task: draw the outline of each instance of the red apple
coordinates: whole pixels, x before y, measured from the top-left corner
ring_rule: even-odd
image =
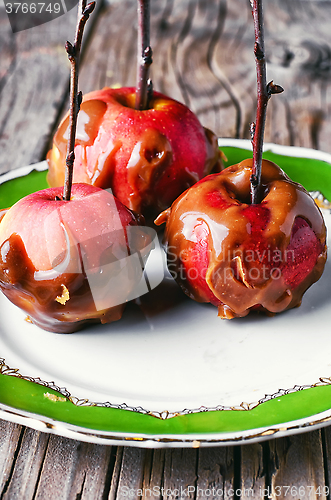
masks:
[[[83,182],[103,188],[111,188],[115,196],[130,209],[143,214],[146,220],[150,221],[173,202],[183,191],[209,173],[219,163],[220,159],[216,136],[200,124],[197,118],[185,105],[154,91],[149,110],[134,110],[135,98],[135,88],[104,89],[85,94],[79,114],[76,140],[74,182]],[[63,185],[64,179],[69,119],[66,115],[55,135],[52,148],[47,156],[49,166],[48,181],[51,187]]]
[[[252,172],[252,160],[245,160],[239,164],[229,167],[220,173],[208,176],[183,193],[170,208],[158,217],[157,224],[166,223],[165,237],[167,248],[169,269],[179,284],[190,297],[200,302],[209,302],[218,307],[219,315],[223,318],[243,317],[255,309],[275,313],[300,305],[303,293],[321,276],[326,259],[326,228],[320,211],[306,190],[300,185],[294,182],[273,162],[262,160],[262,179],[263,201],[258,204],[250,204],[250,179]]]
[[[140,282],[142,271],[141,261],[145,259],[150,248],[150,235],[146,228],[140,226],[137,217],[107,191],[90,185],[74,184],[70,201],[62,201],[62,188],[51,188],[34,193],[20,200],[3,215],[0,224],[0,288],[9,299],[27,313],[32,322],[49,331],[68,333],[81,328],[85,323],[96,322],[106,323],[120,319],[126,302]]]

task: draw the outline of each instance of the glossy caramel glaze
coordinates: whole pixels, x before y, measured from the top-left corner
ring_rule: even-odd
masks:
[[[220,165],[220,156],[216,136],[210,131],[203,128],[196,117],[186,106],[156,92],[148,110],[140,111],[134,110],[135,88],[112,89],[105,89],[85,95],[78,118],[77,137],[75,152],[75,161],[74,182],[83,182],[104,188],[111,188],[119,200],[130,209],[143,214],[148,222],[152,221],[158,213],[166,208],[186,189]],[[48,181],[51,186],[63,186],[69,120],[68,115],[62,122],[54,137],[53,147],[46,157],[49,165]]]
[[[46,330],[58,333],[71,333],[91,323],[107,323],[121,319],[127,298],[140,280],[142,272],[141,261],[137,259],[130,259],[130,255],[139,252],[143,260],[147,257],[151,240],[144,227],[139,227],[139,220],[109,193],[93,187],[76,184],[73,188],[73,197],[76,201],[55,201],[55,195],[60,195],[62,190],[57,188],[44,190],[39,197],[40,205],[32,214],[32,218],[41,218],[27,231],[21,218],[17,219],[23,202],[27,221],[29,217],[29,206],[35,205],[37,192],[21,200],[4,214],[0,213],[0,288],[9,300],[26,312],[30,321]],[[92,197],[88,199],[87,189],[93,190]],[[91,199],[96,213],[89,210]],[[93,198],[101,192],[100,201]],[[53,223],[47,227],[47,217]],[[101,210],[106,216],[99,219]],[[91,227],[96,218],[95,231]],[[76,222],[79,214],[82,221]],[[77,208],[77,212],[73,207],[73,202]],[[85,192],[87,197],[85,203],[84,198]],[[88,213],[84,212],[85,204]],[[75,216],[71,221],[70,214]],[[113,210],[117,213],[112,217]],[[118,301],[119,295],[123,300]],[[87,235],[84,240],[85,230]]]
[[[300,305],[303,294],[309,286],[319,279],[323,271],[326,259],[326,230],[322,214],[305,189],[300,185],[291,181],[285,173],[274,163],[264,160],[262,167],[262,179],[263,201],[257,205],[250,205],[250,178],[252,170],[252,160],[247,160],[228,168],[221,173],[208,176],[181,195],[168,210],[159,215],[156,224],[166,222],[165,239],[167,247],[169,269],[184,291],[193,299],[200,302],[210,302],[218,307],[219,315],[223,318],[244,317],[253,309],[274,313]]]
[[[105,310],[103,314],[96,310],[88,281],[84,273],[63,273],[51,279],[35,280],[36,270],[26,252],[22,239],[18,235],[14,234],[1,245],[0,269],[1,289],[9,300],[26,312],[31,322],[46,330],[58,333],[71,333],[80,329],[84,325],[97,322],[106,323],[121,319],[125,304],[118,305],[110,309]],[[64,295],[64,285],[68,291],[69,300],[63,303],[58,300]]]

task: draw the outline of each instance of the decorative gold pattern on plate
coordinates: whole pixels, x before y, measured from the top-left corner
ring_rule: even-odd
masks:
[[[160,419],[164,420],[178,416],[204,412],[219,411],[249,411],[263,403],[276,398],[292,393],[315,387],[327,385],[331,385],[331,377],[320,377],[318,382],[311,385],[306,385],[302,386],[296,385],[289,389],[281,389],[276,393],[268,395],[256,402],[249,403],[243,402],[237,406],[226,406],[220,405],[213,407],[207,407],[203,406],[193,409],[186,409],[176,412],[172,412],[165,410],[161,412],[151,411],[145,409],[141,407],[133,407],[129,406],[125,403],[119,404],[114,404],[107,401],[103,403],[92,402],[87,399],[80,399],[72,396],[67,389],[58,387],[54,382],[47,382],[40,379],[22,375],[17,368],[11,368],[5,364],[4,358],[0,358],[0,374],[3,374],[17,377],[43,386],[53,390],[61,394],[72,403],[77,406],[86,406],[103,407],[117,409],[122,409],[139,413],[150,415]],[[62,401],[62,397],[57,397]],[[53,400],[53,395],[51,395]]]

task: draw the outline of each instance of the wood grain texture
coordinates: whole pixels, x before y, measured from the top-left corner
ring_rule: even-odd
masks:
[[[72,12],[47,24],[12,35],[8,21],[5,17],[2,21],[2,34],[7,43],[2,48],[6,54],[4,66],[1,70],[2,75],[0,93],[0,146],[1,150],[0,167],[1,173],[40,160],[45,153],[45,148],[60,106],[67,88],[69,71],[65,52],[61,49],[64,37],[68,36],[68,31],[73,32],[76,13]],[[2,16],[6,15],[1,11]]]
[[[39,161],[44,159],[55,126],[58,120],[58,116],[68,92],[69,76],[70,67],[64,47],[66,39],[74,39],[77,12],[76,8],[49,23],[24,31],[13,34],[6,15],[4,9],[0,9],[0,34],[1,52],[0,75],[0,173]],[[93,25],[93,17],[92,22],[87,25],[86,36]]]
[[[4,494],[7,489],[11,479],[13,466],[15,461],[23,431],[22,427],[13,423],[0,420],[0,498]]]
[[[220,448],[203,448],[198,450],[197,474],[196,487],[196,499],[203,500],[209,497],[215,498],[221,500],[233,497],[236,489],[235,478],[235,464],[234,451],[233,447],[224,447]]]
[[[239,496],[242,500],[252,498],[259,500],[263,500],[265,498],[267,489],[267,483],[266,470],[264,462],[264,450],[267,445],[264,443],[258,444],[250,444],[241,448],[240,459],[240,475]]]
[[[56,436],[51,436],[49,442],[42,466],[40,478],[35,494],[34,498],[39,500],[74,499],[79,498],[83,500],[87,499],[102,498],[103,493],[107,482],[107,472],[112,450],[111,447],[96,445],[63,438]]]
[[[17,500],[33,498],[38,481],[41,468],[49,439],[49,435],[26,428],[23,433],[21,442],[17,452],[17,456],[13,463],[13,467],[11,477],[7,488],[3,493],[1,498],[5,500]]]
[[[272,498],[282,500],[286,498],[300,498],[300,500],[312,500],[314,499],[325,500],[328,496],[325,489],[326,484],[323,463],[323,450],[321,436],[321,431],[315,431],[276,440],[270,442],[269,473]]]
[[[142,496],[140,492],[142,490],[145,458],[148,451],[144,449],[134,448],[125,448],[119,450],[117,463],[115,466],[115,473],[113,477],[113,482],[109,499],[117,499],[121,500],[128,497],[133,500],[138,500]]]

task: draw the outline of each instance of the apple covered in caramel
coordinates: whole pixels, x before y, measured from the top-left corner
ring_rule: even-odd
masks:
[[[111,188],[115,196],[130,209],[143,214],[148,222],[167,207],[185,190],[210,172],[220,161],[216,136],[201,125],[197,118],[185,105],[154,91],[147,109],[135,109],[136,88],[105,88],[85,95],[79,111],[76,137],[74,182],[83,182],[103,188]],[[48,179],[50,186],[54,187],[63,185],[65,174],[65,161],[68,137],[69,117],[65,116],[54,137],[53,146],[47,156],[49,168]]]
[[[250,197],[252,167],[253,161],[248,159],[217,174],[209,175],[182,194],[169,209],[158,217],[156,224],[166,223],[165,235],[169,270],[187,295],[199,302],[209,302],[218,307],[218,315],[224,318],[244,317],[252,310],[277,313],[300,305],[304,293],[322,274],[326,259],[326,230],[322,214],[309,194],[301,185],[294,182],[275,164],[266,160],[262,160],[261,183],[261,203],[251,204]]]
[[[108,323],[120,319],[127,301],[131,297],[135,298],[142,275],[144,262],[151,248],[150,229],[140,226],[137,217],[107,191],[90,185],[73,184],[70,201],[62,200],[62,188],[51,188],[34,193],[20,200],[8,210],[1,213],[0,232],[0,288],[9,300],[26,312],[31,321],[46,330],[61,333],[71,333],[90,323]]]

